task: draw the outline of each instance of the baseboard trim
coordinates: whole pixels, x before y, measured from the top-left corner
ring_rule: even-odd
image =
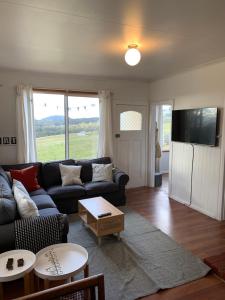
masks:
[[[137,191],[145,189],[149,189],[151,187],[145,186],[141,186],[139,187],[135,187],[131,188],[133,187],[129,188],[126,188],[126,192]]]
[[[216,216],[212,214],[208,211],[207,211],[192,203],[193,204],[189,205],[191,203],[184,201],[178,197],[174,195],[170,194],[172,195],[169,195],[169,199],[170,198],[176,201],[193,209],[210,217],[219,221],[221,221],[221,219]]]

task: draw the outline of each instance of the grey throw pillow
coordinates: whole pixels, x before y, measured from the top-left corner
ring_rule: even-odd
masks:
[[[14,221],[16,217],[17,211],[16,201],[13,199],[0,198],[0,225],[1,225],[13,222]]]

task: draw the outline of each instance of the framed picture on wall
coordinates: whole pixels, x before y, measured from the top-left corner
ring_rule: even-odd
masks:
[[[10,144],[10,138],[8,137],[3,137],[3,144],[6,145]]]
[[[14,145],[17,143],[16,137],[11,137],[11,144]]]

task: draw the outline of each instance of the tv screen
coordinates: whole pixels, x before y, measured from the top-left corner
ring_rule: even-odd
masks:
[[[218,108],[198,108],[200,109],[177,110],[173,110],[172,115],[172,141],[190,143],[196,144],[200,144],[212,146],[217,146],[218,114]]]

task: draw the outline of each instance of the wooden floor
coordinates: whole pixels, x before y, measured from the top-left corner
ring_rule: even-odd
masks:
[[[168,235],[189,250],[195,255],[201,258],[225,252],[225,222],[219,222],[193,210],[173,200],[169,200],[167,194],[167,187],[165,180],[163,186],[157,189],[143,188],[127,191],[128,206],[135,210]],[[143,298],[143,300],[225,300],[225,283],[211,273],[206,277],[188,284],[172,289],[161,291],[151,296]],[[6,299],[14,298],[15,293],[21,287],[21,283],[13,282],[6,286]]]
[[[201,258],[225,252],[225,221],[220,222],[206,216],[188,207],[168,198],[166,186],[165,185],[160,188],[155,189],[143,188],[127,191],[128,206],[135,210],[168,235],[195,255]],[[225,283],[218,278],[214,274],[210,274],[204,278],[179,287],[158,292],[157,294],[143,298],[145,300],[225,300]]]

